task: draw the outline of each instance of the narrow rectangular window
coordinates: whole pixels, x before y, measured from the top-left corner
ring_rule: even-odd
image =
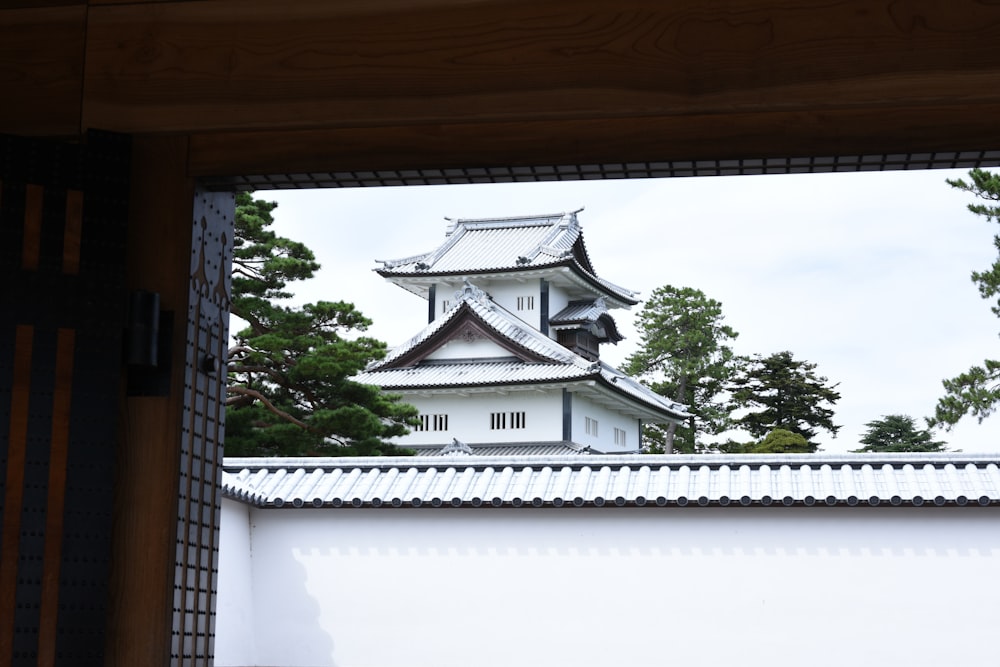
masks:
[[[511,429],[522,429],[526,427],[526,413],[523,411],[513,411],[508,413],[504,412],[491,413],[490,420],[490,426],[491,430]]]
[[[528,310],[534,310],[534,296],[518,296],[516,300],[517,304],[517,310],[521,311]]]
[[[626,445],[626,431],[622,429],[616,427],[614,430],[614,441],[615,445],[624,446]]]
[[[418,418],[420,423],[413,428],[417,431],[444,431],[448,429],[448,414],[436,414],[432,415],[422,414]]]
[[[585,417],[585,430],[586,434],[596,437],[598,436],[598,420],[589,417]]]
[[[442,300],[442,305],[441,312],[443,313],[447,312],[450,306],[450,301],[448,300]]]

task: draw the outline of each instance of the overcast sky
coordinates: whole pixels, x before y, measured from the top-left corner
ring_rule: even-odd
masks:
[[[996,354],[1000,324],[969,278],[971,270],[987,268],[994,259],[993,226],[964,209],[971,198],[944,183],[966,171],[932,171],[758,176],[260,192],[257,197],[278,202],[275,231],[310,246],[323,266],[316,279],[296,287],[298,301],[350,300],[375,323],[368,333],[392,345],[403,342],[426,324],[426,302],[384,281],[373,271],[379,259],[395,259],[432,250],[443,241],[448,218],[466,218],[523,215],[586,209],[578,215],[597,275],[646,296],[664,284],[697,288],[722,303],[726,322],[740,334],[733,347],[739,355],[790,350],[796,359],[817,363],[817,372],[838,385],[842,398],[835,407],[835,422],[843,426],[837,439],[823,432],[818,439],[823,452],[854,450],[867,422],[889,414],[930,415],[942,390],[941,382]],[[979,424],[970,418],[953,430],[936,434],[955,451],[1000,452],[1000,415]],[[632,322],[640,307],[612,312],[626,339],[616,346],[602,346],[602,357],[617,366],[639,342]]]

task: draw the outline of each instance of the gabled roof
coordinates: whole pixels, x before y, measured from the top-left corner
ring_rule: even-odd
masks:
[[[617,343],[625,338],[619,333],[615,320],[609,315],[605,300],[600,297],[592,301],[587,300],[570,302],[568,306],[548,319],[550,326],[556,329],[574,327],[587,328],[595,326],[603,330],[602,335],[599,336],[602,341]]]
[[[997,455],[939,454],[747,455],[666,455],[511,457],[401,457],[224,459],[222,479],[223,492],[227,497],[262,507],[392,508],[413,507],[596,507],[655,506],[668,507],[827,506],[868,507],[877,506],[1000,506],[1000,472]]]
[[[536,330],[495,302],[474,285],[467,284],[447,313],[437,318],[410,340],[394,349],[383,359],[372,363],[353,379],[358,382],[378,386],[391,392],[423,389],[462,388],[581,382],[592,382],[640,409],[670,419],[683,419],[688,416],[684,406],[657,394],[606,363],[587,360]],[[510,357],[483,359],[427,360],[427,356],[454,336],[474,330],[477,335],[484,335],[511,353]]]
[[[436,347],[450,339],[449,335],[460,333],[467,326],[474,325],[479,333],[490,334],[494,340],[511,351],[524,362],[528,360],[575,366],[585,370],[593,364],[535,329],[491,299],[483,290],[467,282],[464,288],[455,294],[455,299],[448,311],[430,323],[420,332],[406,342],[390,351],[386,357],[369,364],[365,371],[407,367],[411,366]]]
[[[535,271],[546,268],[567,267],[592,289],[625,306],[638,304],[637,293],[600,278],[596,275],[583,242],[582,231],[575,212],[521,217],[453,220],[447,231],[445,242],[433,251],[396,260],[379,260],[383,265],[377,273],[405,287],[408,279],[431,276],[469,276],[501,273]]]

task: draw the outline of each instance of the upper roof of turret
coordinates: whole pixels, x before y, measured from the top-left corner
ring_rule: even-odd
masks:
[[[560,213],[519,217],[451,220],[443,243],[433,251],[396,260],[379,260],[383,266],[375,270],[382,276],[423,296],[425,291],[414,287],[430,277],[459,276],[469,277],[509,273],[537,273],[549,269],[568,268],[573,281],[610,301],[609,306],[630,306],[638,303],[637,292],[616,285],[597,276],[590,261],[583,239],[582,230],[575,211]]]

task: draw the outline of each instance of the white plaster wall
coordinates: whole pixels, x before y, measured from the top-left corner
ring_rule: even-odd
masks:
[[[473,394],[462,397],[448,394],[425,396],[406,394],[404,400],[413,405],[423,414],[448,414],[448,431],[414,431],[407,435],[393,440],[397,445],[449,443],[455,438],[468,444],[506,442],[558,441],[562,439],[562,398],[560,388],[541,391],[512,391],[505,395],[498,393]],[[523,411],[527,414],[525,419],[526,427],[522,429],[490,430],[490,412]]]
[[[217,655],[224,656],[230,665],[255,665],[256,648],[254,640],[253,619],[254,596],[251,563],[252,548],[249,506],[224,498],[221,504],[221,524],[219,551],[219,569],[217,590],[215,651]]]
[[[453,339],[442,345],[431,354],[426,357],[429,359],[461,359],[484,358],[495,358],[514,357],[513,353],[489,339],[482,338],[472,341],[465,341],[457,339]]]
[[[549,303],[550,317],[556,314],[568,306],[570,300],[568,295],[564,288],[558,286],[550,283],[549,294]]]
[[[533,277],[520,282],[512,280],[490,282],[480,286],[491,295],[496,302],[532,327],[537,330],[541,330],[541,287],[539,278]],[[517,300],[518,296],[534,296],[534,308],[530,310],[517,310]]]
[[[585,394],[574,393],[572,399],[572,442],[594,447],[603,452],[636,451],[639,444],[638,435],[639,426],[636,419],[614,411],[589,399]],[[614,427],[626,430],[627,436],[625,448],[614,444]],[[587,434],[585,421],[586,417],[598,420],[598,433],[596,437]]]
[[[1000,508],[771,508],[600,508],[580,509],[254,510],[254,663],[233,659],[220,642],[215,664],[355,667],[662,666],[928,666],[996,667],[999,659],[995,639],[1000,622]],[[220,589],[220,614],[232,607]]]
[[[435,291],[435,319],[443,314],[445,309],[443,305],[446,301],[450,308],[455,302],[454,294],[463,286],[461,282],[452,283],[446,282],[438,282]],[[415,328],[414,333],[421,329]]]

